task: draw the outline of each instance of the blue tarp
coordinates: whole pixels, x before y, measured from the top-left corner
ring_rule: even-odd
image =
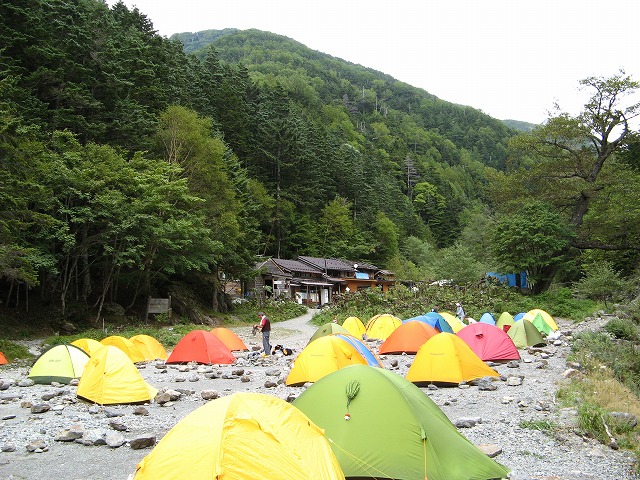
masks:
[[[502,274],[494,272],[489,272],[485,275],[495,278],[511,287],[528,288],[526,272],[523,271],[518,274],[515,273],[506,274]],[[520,284],[518,286],[518,275],[519,275]]]
[[[368,273],[364,272],[355,272],[355,278],[358,279],[369,279],[369,277]]]

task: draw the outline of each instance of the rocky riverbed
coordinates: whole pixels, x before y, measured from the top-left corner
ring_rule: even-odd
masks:
[[[226,366],[166,365],[161,362],[150,362],[139,367],[144,378],[161,392],[154,402],[144,405],[121,405],[102,407],[77,399],[75,385],[33,385],[27,379],[29,367],[10,365],[0,367],[0,479],[58,479],[89,480],[125,479],[134,472],[136,464],[151,451],[155,443],[185,415],[214,398],[244,391],[259,392],[290,400],[298,396],[304,387],[287,387],[284,382],[295,356],[262,357],[253,353],[239,354],[235,364]],[[426,387],[422,389],[444,412],[464,436],[511,470],[510,478],[520,480],[639,479],[633,472],[634,458],[627,452],[613,449],[577,434],[575,409],[560,408],[555,399],[558,387],[572,375],[580,375],[580,365],[566,364],[573,330],[591,327],[587,324],[576,327],[559,321],[563,335],[546,346],[521,351],[522,361],[491,366],[502,376],[499,381],[445,388]],[[272,343],[292,348],[299,353],[317,328],[308,323],[313,312],[304,316],[273,325]],[[414,357],[410,355],[381,356],[383,365],[404,377]],[[259,336],[252,336],[250,326],[234,329],[250,348],[259,348]],[[369,346],[375,351],[379,342],[370,342]],[[538,429],[542,424],[553,427]]]

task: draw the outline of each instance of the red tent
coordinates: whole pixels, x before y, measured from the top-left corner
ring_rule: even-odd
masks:
[[[465,342],[482,361],[520,360],[520,356],[516,346],[510,337],[501,329],[493,325],[485,323],[476,323],[466,326],[455,334],[465,341]]]
[[[224,344],[224,343],[211,333],[203,330],[195,330],[185,335],[178,343],[173,350],[166,362],[167,363],[180,363],[195,362],[203,364],[230,364],[234,362],[235,358],[231,351]]]
[[[379,346],[379,354],[400,354],[404,352],[408,353],[415,354],[426,341],[433,336],[439,333],[433,326],[421,321],[416,320],[406,322],[397,327],[385,341]]]
[[[8,362],[6,358],[2,352],[0,352],[0,365],[8,364]]]

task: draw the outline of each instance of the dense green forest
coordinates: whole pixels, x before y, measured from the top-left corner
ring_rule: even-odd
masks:
[[[575,118],[561,112],[541,126],[497,120],[472,107],[453,104],[382,73],[311,50],[291,39],[267,32],[229,29],[161,37],[146,14],[119,3],[110,8],[98,0],[20,0],[0,4],[0,158],[4,174],[0,183],[0,288],[4,307],[26,306],[35,301],[59,307],[62,316],[78,306],[101,310],[106,303],[118,303],[129,311],[152,295],[168,294],[180,283],[218,312],[230,308],[223,291],[226,279],[251,279],[258,256],[292,258],[298,255],[338,257],[367,261],[396,272],[400,280],[425,281],[446,278],[459,283],[478,282],[487,271],[527,271],[534,293],[555,284],[573,285],[576,291],[608,300],[628,291],[637,271],[640,226],[638,132],[634,131],[638,84],[623,73],[581,81],[587,92],[584,111]]]

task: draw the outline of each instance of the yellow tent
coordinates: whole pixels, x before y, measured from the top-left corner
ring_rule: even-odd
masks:
[[[124,352],[129,358],[133,363],[145,361],[144,354],[128,339],[124,337],[115,335],[104,338],[100,341],[103,345],[107,345],[114,346],[118,348]]]
[[[146,360],[152,360],[159,359],[166,360],[168,357],[166,350],[158,340],[151,336],[143,334],[139,334],[131,337],[129,339],[138,349],[143,355]]]
[[[407,380],[416,383],[429,383],[433,382],[452,383],[458,384],[463,381],[469,381],[487,376],[499,377],[498,373],[486,365],[460,337],[447,332],[442,332],[430,338],[418,351],[406,376]]]
[[[534,309],[529,311],[524,315],[523,319],[526,319],[533,323],[534,323],[535,317],[540,314],[545,323],[549,326],[551,330],[558,330],[558,327],[555,321],[551,315],[545,311],[540,309]]]
[[[456,333],[466,326],[454,315],[448,312],[444,311],[442,312],[438,312],[445,320],[449,326],[450,326],[454,333]]]
[[[80,379],[77,391],[77,396],[102,405],[113,404],[134,403],[148,401],[155,397],[158,391],[144,380],[134,364],[123,351],[113,346],[105,346],[92,355],[85,366],[84,371]]]
[[[335,335],[329,335],[318,338],[310,343],[303,349],[295,360],[292,368],[286,380],[286,385],[299,385],[309,382],[314,382],[330,373],[352,364],[368,364],[367,360],[357,349],[353,344],[346,340]]]
[[[379,314],[370,318],[366,326],[366,335],[370,338],[385,340],[389,337],[394,330],[402,324],[402,321],[398,318],[390,314]]]
[[[361,339],[362,335],[366,333],[366,328],[362,322],[359,318],[354,316],[350,316],[345,319],[342,325],[350,334],[359,339]]]
[[[96,340],[88,338],[81,338],[71,342],[71,344],[80,348],[84,351],[90,356],[95,352],[104,346],[103,344]]]
[[[237,393],[210,402],[193,411],[175,425],[137,466],[134,480],[229,480],[247,478],[270,480],[322,480],[345,479],[342,471],[323,431],[296,407],[274,396],[256,393]]]

